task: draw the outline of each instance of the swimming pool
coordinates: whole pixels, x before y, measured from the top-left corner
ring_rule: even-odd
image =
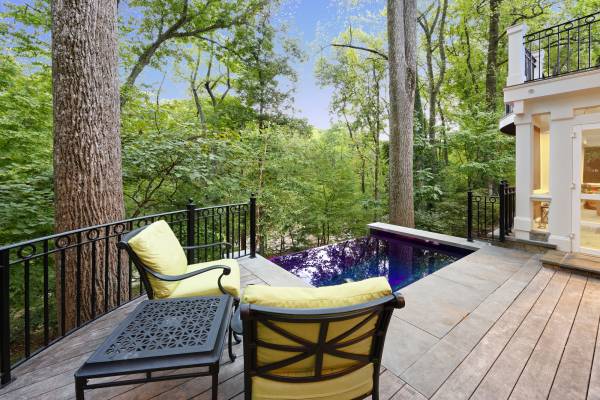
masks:
[[[365,237],[285,255],[271,258],[271,261],[306,281],[314,286],[327,286],[379,276],[385,276],[394,290],[404,287],[471,253],[472,251],[415,239],[397,236],[389,233],[377,232]]]

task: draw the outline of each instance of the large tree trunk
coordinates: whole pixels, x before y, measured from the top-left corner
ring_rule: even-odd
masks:
[[[500,7],[502,0],[490,0],[490,11],[488,35],[487,65],[486,66],[486,103],[489,111],[493,111],[496,109],[497,99],[497,66],[499,39],[500,32],[499,31]]]
[[[416,5],[416,0],[387,0],[387,16],[389,51],[390,91],[390,117],[389,196],[390,218],[391,223],[410,227],[414,226],[413,164],[413,123],[414,101],[416,82],[416,18],[417,14]]]
[[[124,213],[119,124],[120,117],[117,48],[117,0],[52,0],[52,51],[54,130],[55,230],[61,232],[123,219]],[[103,230],[82,235],[81,241],[87,244],[82,249],[79,269],[74,250],[66,250],[61,262],[57,256],[57,286],[58,302],[65,300],[65,329],[70,329],[75,323],[76,271],[81,270],[81,319],[85,320],[113,306],[117,295],[127,298],[127,279],[121,286],[121,293],[117,293],[116,286],[108,286],[110,304],[104,303],[105,273],[113,280],[117,269],[115,240],[98,242],[93,239],[117,232]],[[64,267],[65,299],[60,298],[60,271]],[[126,268],[122,268],[122,279],[126,276]],[[76,237],[70,237],[72,245]]]

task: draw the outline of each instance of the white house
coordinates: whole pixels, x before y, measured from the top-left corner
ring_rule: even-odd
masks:
[[[516,135],[516,211],[513,231],[516,239],[544,241],[556,245],[559,250],[600,255],[600,12],[529,34],[525,24],[508,28],[508,75],[504,98],[508,113],[500,122],[500,130],[505,133]]]

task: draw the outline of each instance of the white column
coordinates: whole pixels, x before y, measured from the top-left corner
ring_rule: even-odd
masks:
[[[518,239],[529,240],[532,223],[532,208],[530,198],[532,191],[532,150],[533,126],[530,118],[526,118],[517,116],[515,120],[516,132],[516,204],[514,224],[515,237]]]
[[[524,36],[527,31],[527,26],[523,24],[513,26],[507,29],[508,41],[508,69],[507,86],[517,85],[525,82],[525,49],[523,43]]]
[[[571,251],[571,241],[570,234],[572,230],[572,223],[571,219],[572,211],[572,191],[571,187],[572,179],[572,166],[573,146],[571,133],[572,127],[572,116],[570,108],[564,116],[553,112],[550,117],[550,158],[551,162],[549,168],[549,188],[552,199],[550,205],[548,225],[550,234],[549,242],[556,245],[560,251]]]

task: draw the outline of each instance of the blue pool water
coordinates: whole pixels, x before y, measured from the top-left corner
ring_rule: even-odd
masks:
[[[469,254],[468,250],[417,240],[377,232],[365,237],[276,257],[270,260],[314,286],[327,286],[379,276],[385,276],[394,290],[401,288],[426,276]]]

